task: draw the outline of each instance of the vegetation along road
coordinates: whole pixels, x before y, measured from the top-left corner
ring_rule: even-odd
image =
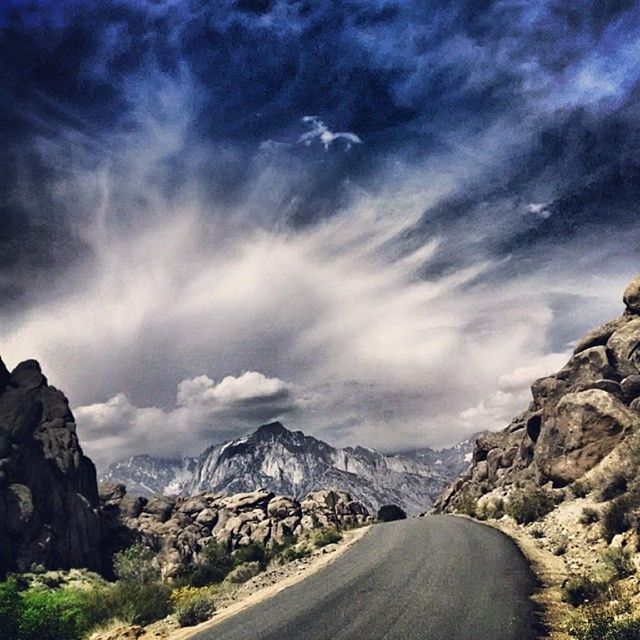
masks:
[[[533,640],[536,636],[535,608],[530,598],[536,584],[526,562],[513,542],[496,530],[465,519],[448,516],[429,516],[375,526],[361,541],[325,569],[303,581],[193,637],[197,640],[412,640]]]

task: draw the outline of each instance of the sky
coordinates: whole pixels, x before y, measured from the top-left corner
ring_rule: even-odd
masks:
[[[208,445],[246,433],[273,419],[337,445],[366,445],[386,451],[448,446],[480,430],[501,428],[528,405],[530,382],[563,366],[577,337],[620,313],[623,286],[638,272],[640,185],[640,1],[460,0],[108,0],[4,0],[0,14],[0,355],[10,368],[26,358],[38,358],[51,383],[69,395],[84,448],[100,466],[136,452],[167,456],[198,453]]]

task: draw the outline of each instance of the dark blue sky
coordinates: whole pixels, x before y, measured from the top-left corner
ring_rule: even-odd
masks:
[[[491,397],[499,378],[513,370],[511,359],[496,356],[492,368],[464,362],[466,340],[492,342],[506,326],[497,316],[503,306],[521,305],[523,318],[507,317],[511,329],[534,318],[540,340],[518,343],[523,366],[566,349],[566,342],[616,308],[617,288],[637,270],[640,181],[640,3],[631,1],[377,1],[281,0],[34,2],[9,0],[0,7],[0,271],[0,298],[10,355],[36,355],[56,368],[77,404],[102,402],[122,391],[135,404],[171,409],[177,383],[206,372],[215,379],[254,370],[305,389],[317,400],[307,406],[298,398],[290,418],[309,430],[384,447],[447,441],[506,416],[481,417],[487,424],[463,424],[464,401],[452,402],[438,385],[438,359],[425,356],[424,385],[395,373],[377,377],[388,347],[389,369],[402,368],[402,349],[366,335],[370,325],[392,331],[394,317],[407,340],[436,344],[455,378],[468,365],[472,380],[449,395],[467,394],[470,408]],[[286,301],[245,327],[250,337],[229,338],[230,326],[197,326],[202,338],[187,348],[180,339],[182,316],[160,326],[149,307],[134,309],[135,328],[106,323],[97,342],[116,342],[138,365],[115,365],[103,344],[92,351],[85,340],[69,350],[47,345],[32,321],[85,299],[85,305],[111,304],[117,293],[91,301],[87,292],[129,287],[156,258],[167,278],[164,307],[171,304],[173,287],[196,283],[199,273],[237,268],[250,280],[241,246],[255,251],[265,237],[293,244],[310,275],[299,287],[308,293],[308,308],[288,309],[288,293],[281,285],[267,297]],[[342,309],[363,338],[351,361],[362,364],[347,374],[343,363],[324,369],[335,346],[315,324],[336,325],[334,306],[344,304],[351,292],[354,309]],[[367,274],[388,288],[388,305],[362,324],[360,308],[368,309]],[[167,229],[185,219],[198,227],[181,246],[183,262],[168,259],[180,243]],[[248,418],[232,412],[203,439],[244,429]],[[103,371],[91,385],[79,374],[85,357]],[[426,297],[405,309],[400,302],[416,285]],[[345,299],[326,292],[330,277],[341,278]],[[145,244],[169,243],[161,259],[144,252]],[[117,275],[134,250],[142,252],[138,262]],[[178,344],[161,359],[156,355],[166,341]],[[215,311],[206,302],[189,317]],[[449,309],[448,299],[467,301],[460,309]],[[399,321],[408,312],[412,317],[410,329]],[[63,332],[51,342],[65,344]],[[536,310],[528,313],[520,296]]]

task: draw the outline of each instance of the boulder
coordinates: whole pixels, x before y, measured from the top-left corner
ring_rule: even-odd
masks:
[[[625,324],[611,335],[607,343],[607,347],[611,355],[612,361],[616,368],[619,375],[623,378],[639,374],[640,372],[640,355],[639,351],[640,341],[640,318],[635,318]]]
[[[268,503],[267,512],[270,517],[280,518],[284,518],[290,515],[295,514],[300,512],[300,504],[290,498],[282,496],[279,496],[274,498]]]
[[[620,384],[624,400],[629,403],[640,396],[640,375],[634,374],[623,379]]]
[[[615,372],[609,361],[607,350],[605,346],[595,346],[573,355],[564,367],[556,374],[556,378],[567,383],[570,391],[582,390],[589,387],[603,379],[611,379]]]
[[[568,394],[558,403],[554,414],[542,430],[536,446],[535,461],[542,478],[550,480],[557,486],[563,486],[576,480],[592,468],[618,444],[626,434],[637,427],[639,423],[637,415],[616,398],[603,390],[594,389],[580,392]]]
[[[226,508],[232,511],[239,511],[245,509],[252,509],[260,505],[266,506],[275,495],[271,492],[260,490],[257,491],[237,494],[224,498],[222,502]]]
[[[605,346],[612,334],[624,324],[627,320],[625,317],[607,322],[591,331],[578,341],[574,350],[575,355],[589,348],[596,346]]]
[[[623,301],[629,313],[634,314],[640,314],[640,275],[630,283],[625,290],[623,296]]]
[[[195,521],[197,524],[208,527],[214,527],[218,519],[218,515],[216,511],[206,508],[196,515]]]
[[[205,510],[208,506],[206,501],[203,496],[195,496],[187,499],[179,505],[179,510],[185,513],[189,514],[193,514],[198,513]]]
[[[595,389],[599,389],[607,392],[620,400],[623,400],[624,396],[621,385],[620,383],[613,380],[606,379],[602,379],[595,382],[589,388]]]
[[[11,373],[11,384],[16,387],[30,390],[34,390],[47,384],[47,381],[41,370],[39,363],[35,360],[28,360],[19,364]]]
[[[174,507],[174,501],[164,496],[152,496],[148,501],[144,507],[144,512],[153,516],[158,522],[164,522],[169,519]]]

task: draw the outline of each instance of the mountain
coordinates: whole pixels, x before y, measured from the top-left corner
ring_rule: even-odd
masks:
[[[189,457],[171,459],[155,458],[148,455],[136,455],[111,464],[101,476],[101,482],[125,482],[128,492],[138,495],[150,496],[155,494],[178,495],[192,478],[197,466],[197,458]]]
[[[337,448],[299,431],[292,432],[278,422],[263,426],[248,436],[209,447],[195,462],[191,459],[169,461],[140,456],[112,464],[102,479],[125,483],[133,492],[135,487],[144,495],[155,493],[188,495],[200,492],[220,492],[228,495],[263,488],[272,492],[300,498],[312,491],[337,488],[348,492],[374,512],[383,504],[395,503],[411,514],[429,507],[440,492],[463,468],[471,454],[471,442],[439,452],[428,449],[390,455],[386,455],[364,447]]]
[[[558,489],[574,483],[607,463],[608,458],[621,448],[628,448],[627,437],[640,429],[640,276],[628,286],[622,297],[626,308],[622,316],[598,327],[579,340],[567,364],[559,372],[533,382],[531,403],[503,432],[482,434],[477,440],[471,465],[440,497],[436,506],[439,511],[468,510],[481,499],[486,500],[495,492],[505,496],[514,487],[550,485]]]

